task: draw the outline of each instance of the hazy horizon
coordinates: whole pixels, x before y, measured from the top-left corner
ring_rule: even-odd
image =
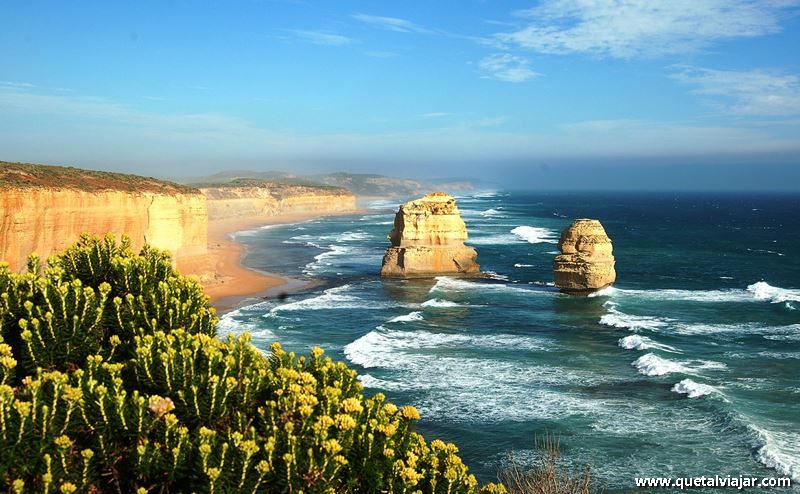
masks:
[[[88,1],[8,3],[0,6],[0,14],[6,21],[0,51],[0,159],[127,172],[166,178],[197,177],[227,170],[278,170],[306,174],[343,171],[422,179],[460,177],[489,181],[504,187],[553,190],[796,190],[800,174],[800,9],[800,0],[729,0],[633,2],[570,0],[511,1],[500,5],[479,0],[456,2],[322,2],[291,0],[250,0],[223,4],[143,1],[131,6]]]

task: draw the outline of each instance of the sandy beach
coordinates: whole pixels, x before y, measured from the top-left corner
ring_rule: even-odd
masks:
[[[210,266],[215,278],[204,283],[206,293],[211,299],[211,303],[221,314],[234,309],[245,301],[272,296],[301,289],[308,286],[308,282],[288,279],[278,275],[249,268],[242,264],[246,251],[245,246],[231,239],[233,233],[268,225],[284,224],[300,222],[334,214],[352,214],[352,212],[326,214],[317,212],[309,213],[287,214],[275,216],[255,216],[240,218],[230,218],[208,221],[208,253],[210,260]]]

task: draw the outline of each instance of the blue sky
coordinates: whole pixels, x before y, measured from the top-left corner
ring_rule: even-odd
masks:
[[[227,1],[50,2],[9,0],[0,5],[0,159],[65,164],[166,176],[199,175],[224,169],[278,169],[308,172],[345,169],[408,176],[474,176],[507,183],[562,177],[564,186],[575,175],[604,175],[640,177],[629,186],[659,185],[668,176],[680,186],[680,176],[696,167],[708,167],[708,183],[741,188],[761,177],[760,188],[785,188],[800,175],[800,0],[730,0],[354,1],[269,0]]]

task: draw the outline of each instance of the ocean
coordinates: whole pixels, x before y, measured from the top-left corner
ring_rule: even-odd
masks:
[[[308,291],[243,307],[223,316],[220,333],[250,331],[255,345],[267,351],[274,340],[301,354],[316,344],[357,370],[367,394],[383,392],[395,403],[416,405],[423,417],[416,428],[429,440],[440,438],[457,444],[462,457],[482,482],[493,481],[510,453],[520,462],[534,462],[540,453],[534,442],[547,436],[559,438],[564,463],[578,472],[585,464],[605,490],[633,489],[635,476],[790,476],[800,486],[800,195],[616,194],[562,194],[490,192],[456,196],[483,271],[490,275],[484,279],[380,280],[378,273],[399,199],[367,202],[368,212],[239,232],[236,238],[247,245],[247,266],[318,283]],[[552,263],[561,229],[581,217],[598,218],[613,241],[618,283],[588,298],[559,294],[552,285]]]

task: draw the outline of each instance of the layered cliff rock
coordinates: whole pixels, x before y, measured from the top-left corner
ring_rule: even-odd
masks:
[[[84,232],[101,235],[111,232],[119,235],[127,233],[136,249],[146,242],[172,253],[178,267],[185,272],[202,275],[209,266],[205,259],[207,248],[207,213],[205,197],[197,190],[162,181],[138,176],[61,167],[0,162],[0,260],[8,261],[11,269],[17,271],[24,268],[28,254],[34,251],[44,258],[78,240],[79,235]]]
[[[420,277],[444,274],[467,274],[480,272],[475,249],[464,245],[467,235],[466,225],[462,219],[454,198],[446,193],[436,192],[401,205],[396,215],[393,228],[388,237],[391,243],[384,256],[381,271],[381,276],[392,277]]]
[[[239,217],[272,216],[283,214],[302,213],[333,213],[353,210],[356,206],[356,197],[345,189],[334,187],[297,185],[257,179],[238,179],[224,184],[202,185],[200,189],[207,199],[208,212],[210,220]]]
[[[593,219],[577,219],[563,231],[558,246],[562,254],[555,257],[554,262],[555,285],[566,293],[587,293],[611,285],[616,279],[615,262],[612,252],[612,243],[600,222]]]

